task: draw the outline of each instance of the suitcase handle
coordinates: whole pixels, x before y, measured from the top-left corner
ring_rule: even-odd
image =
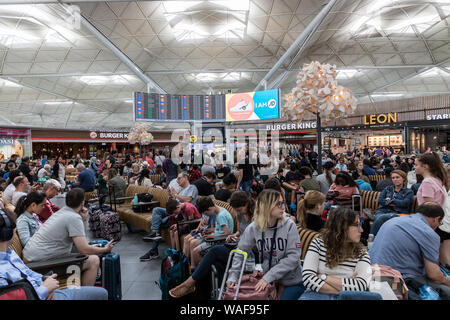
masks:
[[[233,249],[235,250],[231,250],[229,256],[227,264],[223,278],[222,283],[219,294],[218,299],[219,301],[222,298],[225,288],[226,281],[228,276],[228,272],[234,256],[236,254],[241,255],[244,257],[240,274],[238,282],[235,293],[234,300],[237,300],[238,295],[241,282],[245,267],[245,264],[248,256],[247,252],[237,249]]]

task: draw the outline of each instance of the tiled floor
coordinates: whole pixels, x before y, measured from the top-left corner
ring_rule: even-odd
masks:
[[[149,250],[151,243],[145,242],[141,238],[147,233],[143,231],[138,231],[130,233],[124,224],[122,227],[122,239],[113,247],[113,252],[120,254],[121,265],[122,295],[122,300],[161,300],[161,292],[158,286],[155,282],[159,282],[161,262],[161,258],[154,260],[142,262],[138,259]],[[159,254],[162,258],[165,249],[169,248],[168,244],[163,242],[159,247]],[[94,239],[91,235],[90,239]]]

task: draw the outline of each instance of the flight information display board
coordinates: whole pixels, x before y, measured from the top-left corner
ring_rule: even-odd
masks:
[[[180,121],[191,120],[200,120],[225,121],[225,95],[177,95],[135,92],[134,97],[135,121],[158,120],[176,120]]]

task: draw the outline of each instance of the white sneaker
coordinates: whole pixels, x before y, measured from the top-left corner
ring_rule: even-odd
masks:
[[[229,110],[232,112],[233,112],[247,111],[247,107],[248,109],[250,103],[247,104],[245,101],[246,100],[241,100],[237,105]]]

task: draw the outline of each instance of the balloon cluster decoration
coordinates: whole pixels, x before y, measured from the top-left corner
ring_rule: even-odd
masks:
[[[147,131],[149,127],[147,124],[143,123],[137,123],[128,136],[128,142],[131,144],[135,144],[137,143],[141,145],[148,145],[153,141],[153,137],[152,134]]]
[[[338,85],[336,78],[336,66],[328,64],[322,64],[315,61],[308,64],[304,64],[302,69],[297,73],[297,86],[292,89],[291,93],[285,96],[286,103],[283,108],[284,113],[290,120],[297,121],[302,121],[307,113],[309,112],[315,115],[319,112],[323,121],[331,120],[352,114],[356,109],[357,101],[350,89]]]

